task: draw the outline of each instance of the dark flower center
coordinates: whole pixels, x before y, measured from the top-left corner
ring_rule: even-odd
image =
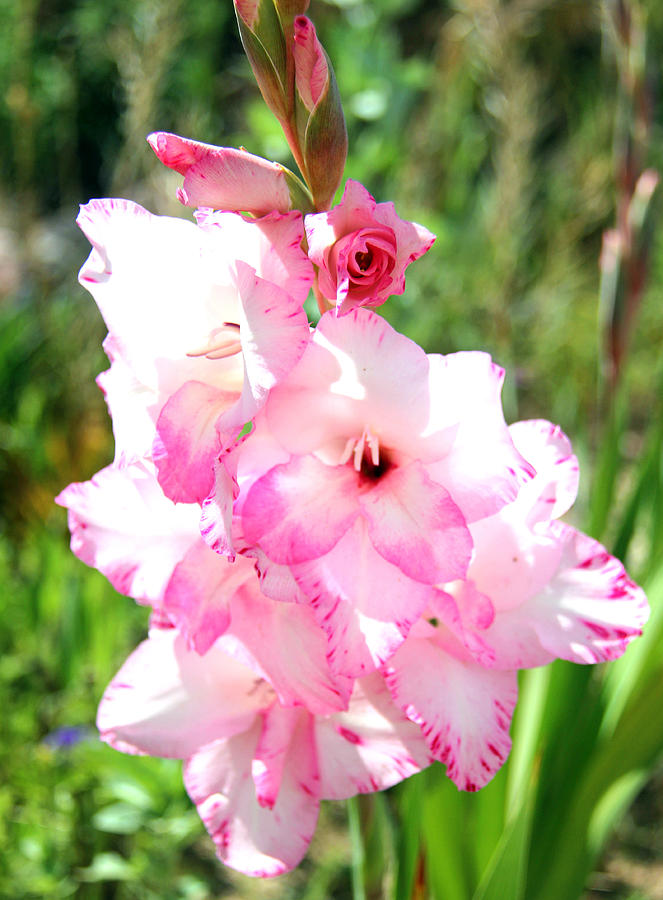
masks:
[[[372,251],[369,249],[365,250],[367,251],[359,252],[355,255],[355,259],[358,267],[361,271],[366,271],[372,263],[373,257]]]
[[[370,453],[366,449],[363,455],[359,471],[360,483],[374,483],[380,480],[395,464],[389,453],[385,448],[380,447],[380,459],[376,465],[373,461]]]

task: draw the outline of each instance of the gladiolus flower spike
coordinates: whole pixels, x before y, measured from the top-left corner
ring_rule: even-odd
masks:
[[[333,72],[306,12],[307,0],[235,0],[241,36],[264,98],[283,125],[304,179],[250,153],[156,132],[148,138],[158,158],[185,178],[178,198],[197,209],[193,221],[156,216],[129,200],[91,200],[77,220],[93,247],[78,279],[94,298],[109,330],[104,345],[111,366],[98,377],[113,420],[116,459],[88,482],[69,485],[56,500],[67,508],[73,553],[103,573],[118,591],[151,608],[150,635],[128,658],[104,694],[97,717],[101,738],[119,751],[183,759],[185,785],[224,863],[251,876],[275,876],[297,866],[311,841],[321,801],[383,790],[439,760],[460,790],[475,791],[488,782],[508,758],[518,670],[562,659],[591,664],[617,658],[640,632],[649,612],[644,594],[600,544],[559,520],[576,498],[579,466],[561,429],[544,420],[505,424],[500,398],[504,372],[483,352],[427,354],[373,311],[390,296],[405,291],[405,269],[429,249],[435,237],[425,227],[400,219],[391,203],[377,203],[361,184],[348,180],[340,203],[330,209],[345,163],[347,137]],[[312,331],[303,305],[314,286],[323,315]]]

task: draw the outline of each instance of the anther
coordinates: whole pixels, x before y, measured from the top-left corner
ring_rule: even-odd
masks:
[[[238,324],[230,322],[225,322],[222,327],[211,332],[207,343],[201,347],[186,353],[187,357],[199,357],[203,356],[211,360],[226,358],[241,352],[241,342],[239,338],[240,328]]]
[[[361,471],[363,459],[367,450],[370,454],[370,459],[373,466],[378,467],[380,462],[379,440],[369,427],[365,427],[361,435],[358,439],[351,438],[347,441],[339,462],[342,465],[349,461],[352,456],[353,460],[353,466],[357,472]]]

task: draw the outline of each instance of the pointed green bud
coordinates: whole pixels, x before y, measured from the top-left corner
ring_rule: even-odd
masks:
[[[287,116],[288,102],[286,96],[286,80],[287,54],[286,41],[280,19],[273,0],[233,0],[242,43],[260,90],[268,106],[280,120]]]
[[[341,180],[347,155],[347,132],[339,93],[331,64],[318,39],[312,22],[306,16],[298,16],[294,22],[294,41],[295,83],[298,101],[296,113],[297,131],[304,158],[306,174],[316,208],[320,210],[328,209]]]

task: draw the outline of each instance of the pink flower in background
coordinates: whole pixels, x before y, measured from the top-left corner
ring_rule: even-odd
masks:
[[[331,656],[340,672],[354,676],[370,672],[390,656],[425,609],[433,585],[465,577],[473,548],[468,523],[492,514],[516,496],[519,484],[533,473],[513,445],[502,415],[500,396],[503,373],[484,353],[429,358],[416,344],[394,331],[383,319],[364,309],[340,318],[329,312],[322,318],[298,366],[273,389],[249,439],[221,462],[216,473],[224,485],[230,466],[240,488],[234,508],[235,537],[244,551],[255,556],[267,578],[274,566],[275,596],[306,598],[329,637]],[[224,487],[220,501],[205,502],[202,530],[211,545],[225,547],[224,526],[231,518],[223,507]]]
[[[395,212],[393,203],[377,203],[359,182],[348,180],[341,202],[330,211],[306,216],[305,221],[310,257],[319,269],[318,288],[323,296],[334,304],[340,316],[360,306],[375,307],[383,303],[391,295],[402,294],[405,288],[405,270],[410,263],[424,254],[436,238],[423,226],[401,220]]]
[[[312,699],[310,688],[304,702],[287,697],[252,654],[241,634],[229,633],[202,656],[190,651],[178,629],[153,628],[148,639],[130,656],[105,693],[99,709],[98,724],[103,739],[121,751],[185,759],[184,783],[217,847],[217,854],[226,864],[248,875],[275,876],[295,867],[303,857],[315,829],[320,799],[340,799],[389,787],[429,764],[429,754],[419,731],[392,702],[382,679],[377,674],[357,682],[349,698],[332,692]],[[324,644],[308,610],[292,604],[274,604],[282,617],[296,616],[298,639],[282,648],[276,669],[280,681],[300,688],[310,673],[325,671]],[[270,654],[279,653],[279,646],[272,640]]]

